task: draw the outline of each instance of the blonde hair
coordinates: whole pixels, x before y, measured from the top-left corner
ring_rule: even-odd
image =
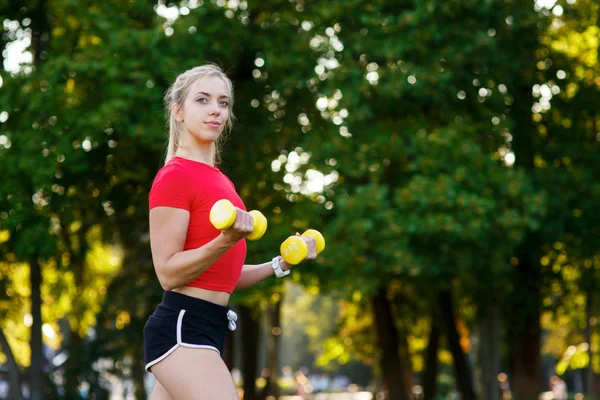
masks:
[[[180,122],[176,118],[172,109],[175,104],[183,111],[184,102],[192,85],[198,80],[214,76],[223,80],[227,87],[229,99],[229,116],[224,127],[223,133],[213,145],[213,160],[216,166],[221,160],[221,149],[227,133],[230,133],[233,123],[234,117],[232,109],[233,105],[233,84],[221,68],[213,64],[205,64],[188,70],[180,74],[165,94],[164,100],[167,116],[167,127],[169,134],[165,163],[175,156],[179,147],[180,136],[182,127]]]

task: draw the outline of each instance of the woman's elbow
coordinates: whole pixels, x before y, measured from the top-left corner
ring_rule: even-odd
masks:
[[[161,286],[164,291],[169,291],[174,289],[179,286],[174,282],[173,277],[172,277],[167,273],[166,268],[161,268],[157,266],[156,271],[159,282]]]
[[[166,282],[162,280],[159,280],[160,283],[163,290],[166,291],[170,291],[176,288],[177,286]]]

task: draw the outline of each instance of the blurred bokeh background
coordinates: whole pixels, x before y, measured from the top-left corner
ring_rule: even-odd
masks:
[[[148,190],[164,158],[166,138],[162,95],[178,73],[207,61],[220,65],[234,81],[237,124],[226,143],[221,169],[231,178],[249,209],[260,209],[270,221],[265,238],[249,244],[248,263],[270,261],[287,235],[314,227],[326,236],[327,248],[317,260],[298,266],[287,279],[269,279],[253,288],[234,293],[231,306],[239,315],[239,329],[228,338],[225,359],[244,399],[518,399],[600,399],[600,274],[600,3],[596,0],[202,0],[166,1],[1,0],[0,126],[0,399],[145,399],[154,382],[143,370],[142,326],[163,295],[152,265],[148,234]]]

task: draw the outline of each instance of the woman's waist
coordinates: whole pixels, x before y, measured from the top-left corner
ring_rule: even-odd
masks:
[[[227,306],[229,299],[231,294],[229,292],[212,290],[191,286],[185,286],[178,288],[173,290],[173,291],[181,294],[199,299],[222,306]]]

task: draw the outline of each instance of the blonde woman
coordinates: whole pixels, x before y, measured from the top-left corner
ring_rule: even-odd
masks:
[[[226,307],[233,289],[248,287],[274,274],[279,277],[287,275],[291,266],[278,255],[268,262],[257,265],[245,265],[246,249],[245,237],[253,230],[253,219],[246,209],[233,184],[218,168],[219,150],[224,131],[230,131],[233,119],[233,84],[218,66],[203,64],[179,75],[165,96],[169,130],[169,141],[165,165],[158,171],[149,194],[151,250],[156,274],[164,291],[163,300],[149,318],[144,329],[144,346],[147,370],[158,379],[150,399],[212,400],[238,399],[237,391],[230,374],[221,357],[227,329],[235,329],[235,314]],[[213,227],[209,219],[209,213],[213,204],[219,199],[229,199],[237,209],[236,221],[230,229],[220,231]],[[310,250],[306,259],[316,258],[315,240],[304,236]]]

